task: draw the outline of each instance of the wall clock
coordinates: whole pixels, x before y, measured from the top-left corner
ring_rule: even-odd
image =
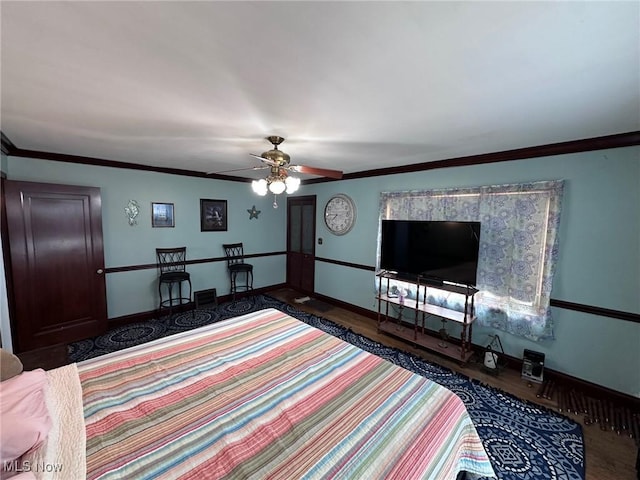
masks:
[[[344,194],[335,194],[328,200],[324,210],[324,220],[326,225],[330,232],[336,235],[343,235],[349,232],[352,228],[356,219],[356,209],[353,200],[348,196]]]

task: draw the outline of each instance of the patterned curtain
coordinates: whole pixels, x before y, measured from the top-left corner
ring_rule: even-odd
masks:
[[[558,231],[564,181],[559,180],[520,184],[439,190],[388,192],[381,193],[380,219],[411,220],[482,221],[477,279],[476,311],[479,324],[499,329],[536,341],[553,337],[553,325],[550,308],[550,298],[558,251]],[[461,309],[461,298],[449,295],[441,297],[430,296],[429,300],[454,309]],[[378,246],[378,266],[380,252]]]

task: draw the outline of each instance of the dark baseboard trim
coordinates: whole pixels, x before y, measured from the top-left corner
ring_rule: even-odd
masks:
[[[157,317],[157,310],[153,310],[151,311],[141,312],[108,319],[108,329],[110,329],[128,325],[135,323],[149,321]],[[181,312],[191,308],[193,304],[185,304],[175,308],[176,312],[179,311]]]
[[[568,387],[577,389],[592,397],[606,399],[629,408],[635,412],[640,412],[640,398],[583,380],[564,373],[553,370],[545,367],[545,376],[560,382]],[[325,302],[371,319],[377,322],[377,312],[373,311],[336,299],[315,292],[313,296]],[[522,359],[504,354],[500,354],[506,361],[506,367],[514,370],[520,372],[522,371]],[[472,348],[476,354],[482,355],[485,351],[485,347],[477,344],[472,344]],[[426,333],[436,338],[440,338],[438,331],[426,330]],[[452,337],[449,341],[459,344],[459,340]]]
[[[116,317],[108,319],[108,327],[109,329],[128,325],[139,322],[145,322],[157,318],[158,309],[155,309],[150,311],[140,312],[133,314]],[[249,295],[266,294],[268,291],[281,288],[285,288],[286,284],[278,284],[265,287],[260,287],[248,292],[241,292],[236,295],[236,299],[238,299]],[[195,302],[190,302],[190,303],[174,307],[174,312],[177,313],[187,312],[195,308]],[[218,303],[223,303],[229,301],[232,299],[230,294],[217,296]]]
[[[625,406],[636,412],[640,412],[640,399],[627,394],[574,377],[570,375],[547,368],[545,368],[545,374],[547,378],[552,378],[572,388],[580,390],[593,397],[606,399]],[[377,312],[331,297],[317,293],[312,293],[313,296],[325,302],[370,319],[377,322]],[[156,317],[157,310],[153,310],[109,319],[108,328],[114,328],[134,323],[148,321]],[[271,291],[286,288],[295,288],[288,284],[283,283],[265,287],[257,288],[250,292],[238,293],[237,298],[251,294],[267,294]],[[518,371],[522,371],[522,359],[506,355],[502,355],[506,362],[506,367]],[[194,303],[176,307],[176,311],[188,311],[194,308]],[[484,351],[484,347],[476,344],[472,344],[473,351],[481,355]],[[231,300],[231,295],[223,295],[218,297],[218,302],[223,303]],[[432,331],[426,331],[431,335],[439,338],[438,332]],[[456,339],[450,339],[455,343]]]
[[[349,303],[315,292],[312,295],[316,298],[325,302],[352,312],[357,314],[371,319],[377,322],[377,312]],[[295,287],[290,286],[288,287],[295,289]]]
[[[545,379],[552,379],[567,387],[580,391],[591,397],[605,399],[626,407],[636,412],[640,412],[640,398],[599,385],[549,368],[545,366],[544,371]],[[506,354],[500,354],[505,360],[505,367],[521,373],[523,360]],[[473,344],[474,351],[481,354],[485,353],[484,347]]]

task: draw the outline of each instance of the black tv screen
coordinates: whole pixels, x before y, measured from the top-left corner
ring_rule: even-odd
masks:
[[[476,285],[476,278],[481,227],[480,222],[419,221],[403,220],[382,220],[381,243],[381,269],[397,272],[400,277],[413,280],[419,275],[428,280],[448,282],[469,285]]]

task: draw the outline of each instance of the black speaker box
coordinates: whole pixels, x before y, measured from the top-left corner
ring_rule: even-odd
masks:
[[[522,371],[522,378],[524,378],[538,383],[542,383],[543,379],[545,356],[543,353],[532,351],[533,350],[524,349]]]

